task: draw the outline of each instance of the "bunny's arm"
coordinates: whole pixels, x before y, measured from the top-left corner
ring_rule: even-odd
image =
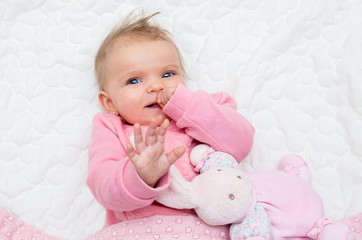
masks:
[[[254,208],[240,223],[236,223],[232,224],[230,228],[230,232],[231,240],[245,239],[250,240],[271,240],[271,224],[266,212],[262,207],[256,204]]]

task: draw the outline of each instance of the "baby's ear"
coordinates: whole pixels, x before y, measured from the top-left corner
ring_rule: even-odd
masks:
[[[106,112],[111,114],[116,111],[116,109],[108,93],[104,91],[100,91],[98,94],[98,98],[99,102],[102,107]]]
[[[170,171],[170,184],[168,188],[157,196],[156,201],[166,206],[178,209],[192,209],[198,206],[194,199],[194,192],[191,183],[186,181],[178,170],[175,166],[171,166]]]

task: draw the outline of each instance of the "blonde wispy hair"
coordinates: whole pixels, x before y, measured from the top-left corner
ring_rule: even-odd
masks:
[[[135,14],[135,11],[132,11],[120,24],[115,26],[109,33],[103,41],[99,48],[95,58],[94,69],[98,85],[100,90],[103,90],[103,86],[105,81],[105,73],[106,59],[108,54],[111,50],[115,42],[122,37],[133,38],[139,38],[149,40],[163,40],[171,42],[175,47],[179,58],[181,71],[185,76],[185,71],[182,57],[179,50],[173,40],[170,32],[164,29],[158,24],[150,20],[155,16],[161,13],[157,12],[147,16],[145,14],[143,11],[139,14]]]

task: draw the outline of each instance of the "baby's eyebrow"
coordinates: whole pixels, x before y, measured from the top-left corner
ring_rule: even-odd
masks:
[[[167,67],[165,68],[175,68],[180,69],[180,66],[176,64],[170,64],[165,66]]]
[[[119,77],[117,78],[120,80],[127,81],[132,78],[136,78],[139,77],[140,73],[140,71],[136,70],[132,71],[130,71],[125,73],[121,73]]]

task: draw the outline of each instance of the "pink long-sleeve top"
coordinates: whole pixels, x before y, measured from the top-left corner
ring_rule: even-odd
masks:
[[[126,153],[126,147],[133,135],[133,126],[126,123],[119,117],[110,114],[98,113],[93,120],[92,138],[89,150],[89,163],[87,183],[95,197],[107,210],[106,224],[111,225],[122,221],[158,215],[182,215],[195,214],[189,210],[178,210],[166,207],[154,201],[158,193],[166,189],[169,184],[169,177],[166,173],[153,188],[148,186],[138,175],[133,164],[129,160]],[[236,103],[228,94],[224,93],[209,94],[200,90],[194,92],[180,85],[163,110],[171,119],[165,138],[165,152],[169,152],[174,148],[181,145],[186,147],[186,153],[174,163],[186,180],[190,181],[196,176],[189,158],[190,152],[195,145],[201,142],[209,144],[216,150],[231,153],[239,162],[247,156],[253,146],[254,128],[246,119],[236,111]],[[141,128],[146,133],[147,125]]]

